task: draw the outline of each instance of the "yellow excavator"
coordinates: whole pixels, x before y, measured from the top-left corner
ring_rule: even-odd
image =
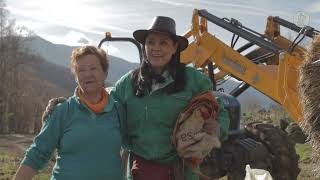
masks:
[[[297,88],[298,71],[297,70],[301,63],[303,54],[306,49],[280,35],[280,25],[296,31],[302,35],[312,37],[316,31],[310,27],[301,28],[287,21],[278,17],[268,17],[265,34],[263,35],[241,25],[241,23],[234,19],[229,20],[225,18],[221,19],[211,14],[204,10],[195,10],[192,20],[192,26],[191,30],[187,32],[185,36],[189,37],[193,36],[195,39],[182,54],[182,61],[185,63],[194,63],[196,67],[203,67],[208,64],[212,64],[215,68],[219,69],[219,73],[213,74],[212,78],[216,81],[223,79],[226,75],[230,75],[235,78],[242,81],[247,84],[242,86],[234,95],[239,93],[250,86],[253,87],[283,106],[295,121],[300,121],[301,117],[301,107],[299,103]],[[227,45],[207,31],[207,20],[234,33],[235,37],[233,42],[231,42],[231,46]],[[241,37],[250,42],[236,50],[233,49],[237,37]],[[244,56],[240,53],[254,45],[260,46],[257,49]]]
[[[192,24],[190,30],[183,35],[189,39],[193,38],[187,49],[182,52],[181,57],[181,61],[186,64],[192,64],[196,67],[207,73],[215,87],[222,82],[228,77],[232,77],[242,82],[228,94],[222,92],[216,91],[216,96],[218,96],[223,100],[227,110],[229,111],[230,122],[228,139],[223,143],[221,149],[213,150],[201,165],[201,171],[212,179],[227,176],[229,180],[243,180],[245,175],[245,167],[248,163],[252,168],[267,169],[275,180],[296,180],[300,171],[298,164],[298,156],[295,151],[295,145],[283,130],[270,124],[256,122],[248,124],[243,128],[240,127],[241,114],[240,108],[240,104],[237,98],[240,94],[250,87],[254,88],[269,97],[282,106],[290,115],[295,122],[300,122],[302,117],[302,112],[297,89],[297,83],[299,75],[298,69],[303,61],[303,55],[306,51],[300,44],[304,38],[313,38],[319,31],[309,26],[300,27],[279,17],[268,16],[265,33],[261,34],[243,25],[235,19],[220,18],[204,10],[199,10],[195,9],[192,18]],[[233,34],[231,43],[228,45],[224,42],[215,36],[215,34],[208,31],[208,22],[227,30]],[[142,56],[141,45],[131,38],[112,37],[110,33],[106,33],[106,37],[100,42],[99,47],[106,41],[129,41],[135,44],[138,48],[141,60]],[[294,40],[290,40],[281,35],[280,31],[280,27],[284,27],[295,32],[298,34]],[[239,48],[235,49],[235,46],[240,37],[245,41],[244,45]]]

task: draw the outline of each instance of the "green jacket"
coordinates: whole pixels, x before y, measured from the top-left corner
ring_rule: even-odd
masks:
[[[124,107],[126,112],[127,138],[126,146],[134,153],[148,160],[153,160],[162,163],[174,163],[178,158],[176,151],[171,142],[171,136],[177,118],[179,114],[193,97],[205,91],[212,89],[212,84],[209,78],[197,70],[192,67],[186,67],[185,75],[186,77],[186,85],[183,91],[173,94],[167,94],[163,88],[173,82],[173,79],[169,76],[163,84],[161,84],[159,89],[149,92],[144,96],[140,98],[134,95],[133,90],[133,86],[132,71],[123,76],[116,84],[111,93]],[[227,134],[229,123],[229,119],[227,114],[221,101],[219,100],[220,107],[219,120],[221,128],[220,139],[225,139]]]
[[[51,180],[72,180],[105,179],[122,180],[123,172],[121,160],[119,152],[122,144],[121,137],[121,122],[119,118],[121,117],[121,106],[110,96],[108,104],[102,113],[97,114],[93,112],[85,105],[79,101],[79,97],[75,94],[66,101],[57,105],[51,115],[46,119],[45,123],[40,132],[35,138],[33,143],[27,151],[22,163],[31,167],[37,171],[43,168],[50,159],[54,151],[57,150],[57,158],[56,163],[52,171],[52,175]]]

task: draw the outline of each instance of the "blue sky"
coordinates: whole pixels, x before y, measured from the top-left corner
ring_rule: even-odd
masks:
[[[259,32],[263,33],[265,28],[266,18],[270,15],[275,16],[279,16],[292,22],[296,13],[303,11],[307,13],[310,17],[310,25],[320,30],[320,0],[212,0],[49,0],[6,0],[7,6],[11,13],[11,17],[16,19],[16,24],[25,26],[44,38],[54,43],[72,45],[80,45],[84,42],[96,45],[100,39],[102,39],[105,31],[111,31],[113,36],[119,36],[132,37],[132,32],[137,29],[143,29],[148,27],[153,17],[159,15],[169,16],[175,19],[177,24],[177,31],[180,35],[187,31],[190,27],[192,12],[194,8],[202,9],[206,9],[211,13],[219,17],[236,18],[244,25]],[[134,62],[138,62],[138,56],[133,46],[128,48],[126,44],[119,44],[109,43],[109,54],[119,56]],[[210,31],[225,41],[229,41],[226,35],[231,35],[213,25],[209,24]]]

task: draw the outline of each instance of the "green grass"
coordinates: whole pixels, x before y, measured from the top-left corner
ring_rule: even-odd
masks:
[[[300,156],[300,161],[306,160],[310,158],[312,150],[312,149],[311,145],[306,143],[307,144],[296,144],[295,149],[296,149],[296,153]]]
[[[0,152],[0,180],[11,179],[14,175],[18,166],[17,160],[18,161],[14,155],[15,154],[7,153]]]
[[[298,177],[298,180],[306,180],[304,179],[312,180],[316,180],[320,179],[316,177],[315,174],[318,174],[314,171],[317,164],[311,160],[312,148],[310,144],[296,144],[295,149],[296,149],[296,153],[300,156],[299,168],[301,168],[301,171]]]
[[[14,176],[16,172],[16,171],[19,166],[21,159],[17,158],[15,154],[9,153],[0,152],[0,180],[11,180]],[[33,178],[33,180],[46,180],[50,179],[51,175],[51,165],[50,168],[45,168],[44,170],[40,171],[38,175]]]
[[[13,177],[18,167],[21,160],[20,157],[16,157],[16,155],[11,153],[8,153],[0,152],[0,180],[11,180]],[[310,158],[311,153],[312,149],[310,144],[296,144],[295,148],[297,153],[300,157],[300,161],[306,160]],[[38,175],[33,178],[33,180],[46,180],[50,179],[52,166],[50,166],[41,171]],[[220,180],[225,180],[228,178],[224,177],[219,179]]]

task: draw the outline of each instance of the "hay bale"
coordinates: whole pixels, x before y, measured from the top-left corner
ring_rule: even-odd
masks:
[[[320,154],[320,34],[318,34],[313,40],[310,46],[307,50],[304,61],[300,68],[300,76],[298,84],[298,88],[302,104],[303,112],[303,119],[300,125],[306,134],[307,134],[315,154]],[[319,156],[314,158],[319,159]]]

